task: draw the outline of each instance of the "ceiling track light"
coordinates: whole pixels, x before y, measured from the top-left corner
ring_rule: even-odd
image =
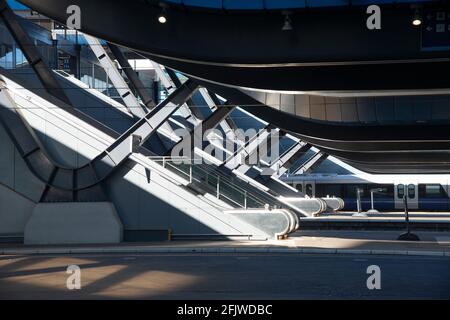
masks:
[[[292,31],[293,29],[292,21],[291,17],[291,13],[287,12],[283,12],[284,18],[284,23],[282,29],[282,31]]]
[[[413,26],[420,26],[422,23],[422,16],[421,11],[419,7],[415,7],[414,16],[413,14],[412,20],[411,22]]]
[[[162,24],[164,24],[168,21],[166,9],[167,8],[163,7],[160,14],[158,16],[158,22]]]

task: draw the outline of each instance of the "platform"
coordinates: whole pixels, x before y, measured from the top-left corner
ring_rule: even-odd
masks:
[[[60,246],[28,246],[13,244],[1,244],[0,249],[0,255],[67,255],[90,254],[315,254],[386,255],[450,256],[450,232],[416,232],[422,240],[421,242],[402,242],[396,240],[400,232],[392,231],[339,231],[324,230],[320,231],[299,231],[293,234],[290,238],[285,240],[253,241],[181,241],[125,244],[113,245],[82,245]]]
[[[305,230],[392,230],[405,230],[405,214],[402,212],[384,212],[376,214],[370,213],[365,217],[353,217],[354,212],[344,212],[340,213],[335,213],[323,214],[318,217],[301,218],[300,230]],[[410,212],[410,225],[412,230],[431,231],[450,231],[450,213],[430,212]]]

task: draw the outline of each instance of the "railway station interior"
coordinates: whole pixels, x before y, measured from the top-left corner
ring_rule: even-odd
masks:
[[[450,226],[450,88],[450,6],[447,1],[291,0],[165,0],[35,0],[1,1],[0,13],[0,242],[38,245],[143,243],[155,241],[218,240],[283,241],[299,231],[329,228],[369,230],[376,227],[403,230],[406,210],[415,228],[422,230],[448,230]]]

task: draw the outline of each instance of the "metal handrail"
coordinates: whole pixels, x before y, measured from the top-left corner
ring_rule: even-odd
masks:
[[[267,203],[268,202],[275,206],[274,202],[278,204],[278,200],[273,195],[269,194],[264,191],[260,190],[252,185],[250,182],[232,176],[228,176],[222,172],[212,165],[202,164],[202,169],[207,172],[213,175],[216,175],[223,178],[231,184],[236,185],[236,183],[243,185],[249,186],[253,191],[249,191],[241,187],[238,188],[244,192],[249,192],[255,197],[262,199]]]
[[[214,182],[216,191],[216,197],[219,199],[224,199],[242,208],[247,209],[251,206],[256,204],[256,206],[251,208],[261,208],[266,207],[267,204],[253,194],[241,188],[222,175],[216,172],[214,173],[204,169],[204,168],[195,165],[195,162],[188,158],[182,157],[150,157],[148,158],[156,162],[161,162],[163,167],[175,170],[175,172],[183,175],[191,184],[195,182],[204,184],[206,180],[206,186],[215,187],[209,182]],[[238,195],[239,199],[233,198],[230,194]],[[180,168],[184,165],[188,166],[186,170]]]

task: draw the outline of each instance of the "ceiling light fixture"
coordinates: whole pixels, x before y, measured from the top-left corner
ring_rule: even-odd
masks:
[[[284,18],[285,16],[284,24],[282,28],[282,31],[289,31],[293,30],[292,20],[291,18],[291,14],[288,12],[283,12]]]
[[[161,13],[158,17],[158,22],[162,24],[164,24],[168,21],[166,11],[165,7],[164,9],[163,7]]]
[[[419,9],[420,8],[416,8],[412,19],[412,25],[415,26],[420,26],[422,23],[422,15]]]

